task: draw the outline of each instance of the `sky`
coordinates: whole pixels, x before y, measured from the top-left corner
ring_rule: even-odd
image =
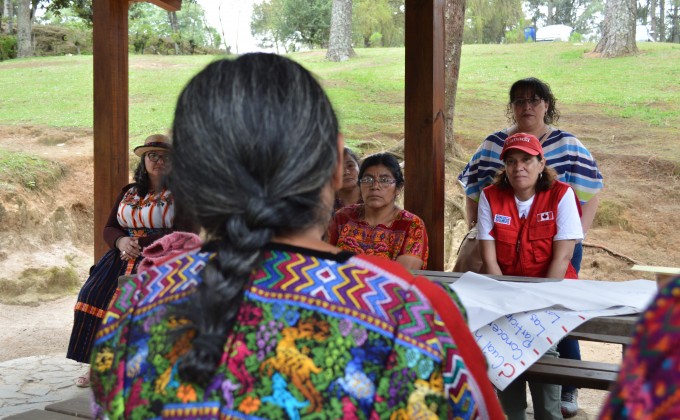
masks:
[[[205,9],[208,23],[215,28],[221,35],[224,30],[224,37],[227,44],[231,46],[231,52],[240,54],[255,51],[260,51],[256,41],[252,36],[250,30],[250,25],[253,3],[259,3],[259,0],[198,0],[198,3]]]

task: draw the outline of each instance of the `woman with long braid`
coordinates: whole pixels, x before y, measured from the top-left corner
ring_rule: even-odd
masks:
[[[501,418],[502,412],[486,373],[485,361],[466,324],[458,300],[450,290],[410,274],[398,264],[388,260],[341,251],[322,240],[332,214],[335,191],[342,186],[344,144],[332,106],[317,81],[297,63],[273,54],[248,54],[233,60],[220,60],[209,65],[189,82],[178,99],[173,130],[175,152],[170,184],[178,204],[191,213],[205,237],[203,248],[145,272],[124,286],[118,299],[112,304],[96,339],[91,375],[96,418],[267,418],[271,419],[421,417]]]

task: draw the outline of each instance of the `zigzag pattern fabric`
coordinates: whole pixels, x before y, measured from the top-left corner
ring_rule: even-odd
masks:
[[[167,416],[177,418],[212,418],[328,418],[482,418],[488,411],[477,384],[459,353],[454,339],[423,293],[403,276],[407,271],[394,273],[392,262],[343,254],[339,256],[272,244],[260,268],[252,273],[238,317],[238,321],[225,344],[224,353],[212,385],[205,388],[182,382],[177,375],[176,362],[192,343],[190,337],[169,342],[169,332],[178,321],[166,316],[171,308],[185,300],[201,281],[200,272],[213,255],[208,253],[189,254],[169,264],[153,268],[125,285],[105,317],[96,339],[92,375],[98,417],[120,418]],[[453,294],[440,287],[441,294],[455,311],[460,306]]]
[[[656,298],[638,321],[632,343],[626,350],[618,378],[600,415],[600,419],[680,419],[680,277],[676,277],[671,283],[662,288]]]

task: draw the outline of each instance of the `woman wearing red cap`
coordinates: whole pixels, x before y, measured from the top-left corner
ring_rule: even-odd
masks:
[[[576,241],[583,238],[580,216],[580,207],[573,190],[568,184],[556,180],[556,172],[547,166],[539,140],[531,134],[518,133],[507,138],[499,158],[506,164],[496,176],[492,185],[482,191],[479,202],[478,221],[480,246],[483,263],[482,272],[489,274],[557,278],[577,278],[577,274],[570,262]],[[536,419],[561,419],[559,385],[530,383]],[[508,419],[525,419],[526,401],[525,381],[518,379],[498,394]],[[556,356],[556,352],[552,349],[546,354]]]
[[[546,165],[557,171],[557,179],[567,183],[572,187],[582,206],[581,224],[585,235],[592,224],[598,205],[598,194],[603,189],[602,175],[593,156],[575,135],[554,126],[559,120],[560,114],[556,106],[557,100],[548,84],[534,77],[530,77],[515,81],[509,90],[506,112],[510,126],[490,135],[484,140],[458,178],[465,191],[466,199],[466,219],[471,229],[478,220],[478,203],[481,191],[492,182],[497,171],[504,167],[500,154],[506,139],[515,133],[529,133],[539,139],[545,158]],[[564,386],[562,392],[562,413],[565,418],[574,417],[577,412],[577,388]],[[560,358],[581,360],[577,339],[563,339],[559,345]],[[577,241],[571,261],[577,273],[580,268],[583,250],[582,243]],[[471,259],[462,259],[458,256],[461,264],[455,271],[468,271],[463,269]]]

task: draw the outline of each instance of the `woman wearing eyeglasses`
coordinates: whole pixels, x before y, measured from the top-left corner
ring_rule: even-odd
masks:
[[[541,80],[532,77],[516,81],[510,88],[506,114],[512,125],[490,135],[484,140],[458,178],[465,191],[466,197],[466,219],[469,228],[475,227],[478,217],[478,204],[481,191],[492,182],[496,174],[504,165],[500,158],[504,143],[509,136],[518,133],[526,133],[535,136],[541,144],[545,157],[545,165],[557,171],[557,180],[567,183],[574,190],[582,208],[581,224],[585,236],[593,221],[599,202],[597,195],[603,187],[602,177],[595,160],[587,149],[574,135],[553,126],[559,120],[560,114],[556,107],[556,100],[549,86]],[[562,414],[567,418],[575,415],[578,409],[576,388],[564,386],[562,392]],[[566,339],[561,342],[558,350],[562,358],[580,360],[580,349],[576,340]],[[577,273],[580,269],[582,254],[582,242],[577,240],[571,262]]]
[[[336,212],[329,229],[329,242],[341,249],[360,254],[381,256],[398,262],[408,269],[421,269],[426,267],[428,252],[427,232],[421,218],[397,206],[396,201],[404,186],[404,178],[397,159],[389,153],[379,153],[367,157],[363,160],[359,172],[359,184],[363,203],[346,207]]]
[[[134,175],[135,182],[125,186],[117,198],[111,212],[103,233],[104,239],[111,248],[92,268],[89,277],[80,290],[75,308],[74,323],[67,353],[67,358],[83,363],[89,363],[94,336],[117,289],[119,276],[134,274],[140,261],[142,250],[153,242],[172,231],[175,217],[174,201],[170,192],[164,185],[164,178],[170,168],[169,155],[171,148],[168,137],[159,133],[146,138],[144,145],[135,148],[134,153],[141,158]],[[89,375],[83,375],[76,380],[76,385],[80,387],[89,387]]]

